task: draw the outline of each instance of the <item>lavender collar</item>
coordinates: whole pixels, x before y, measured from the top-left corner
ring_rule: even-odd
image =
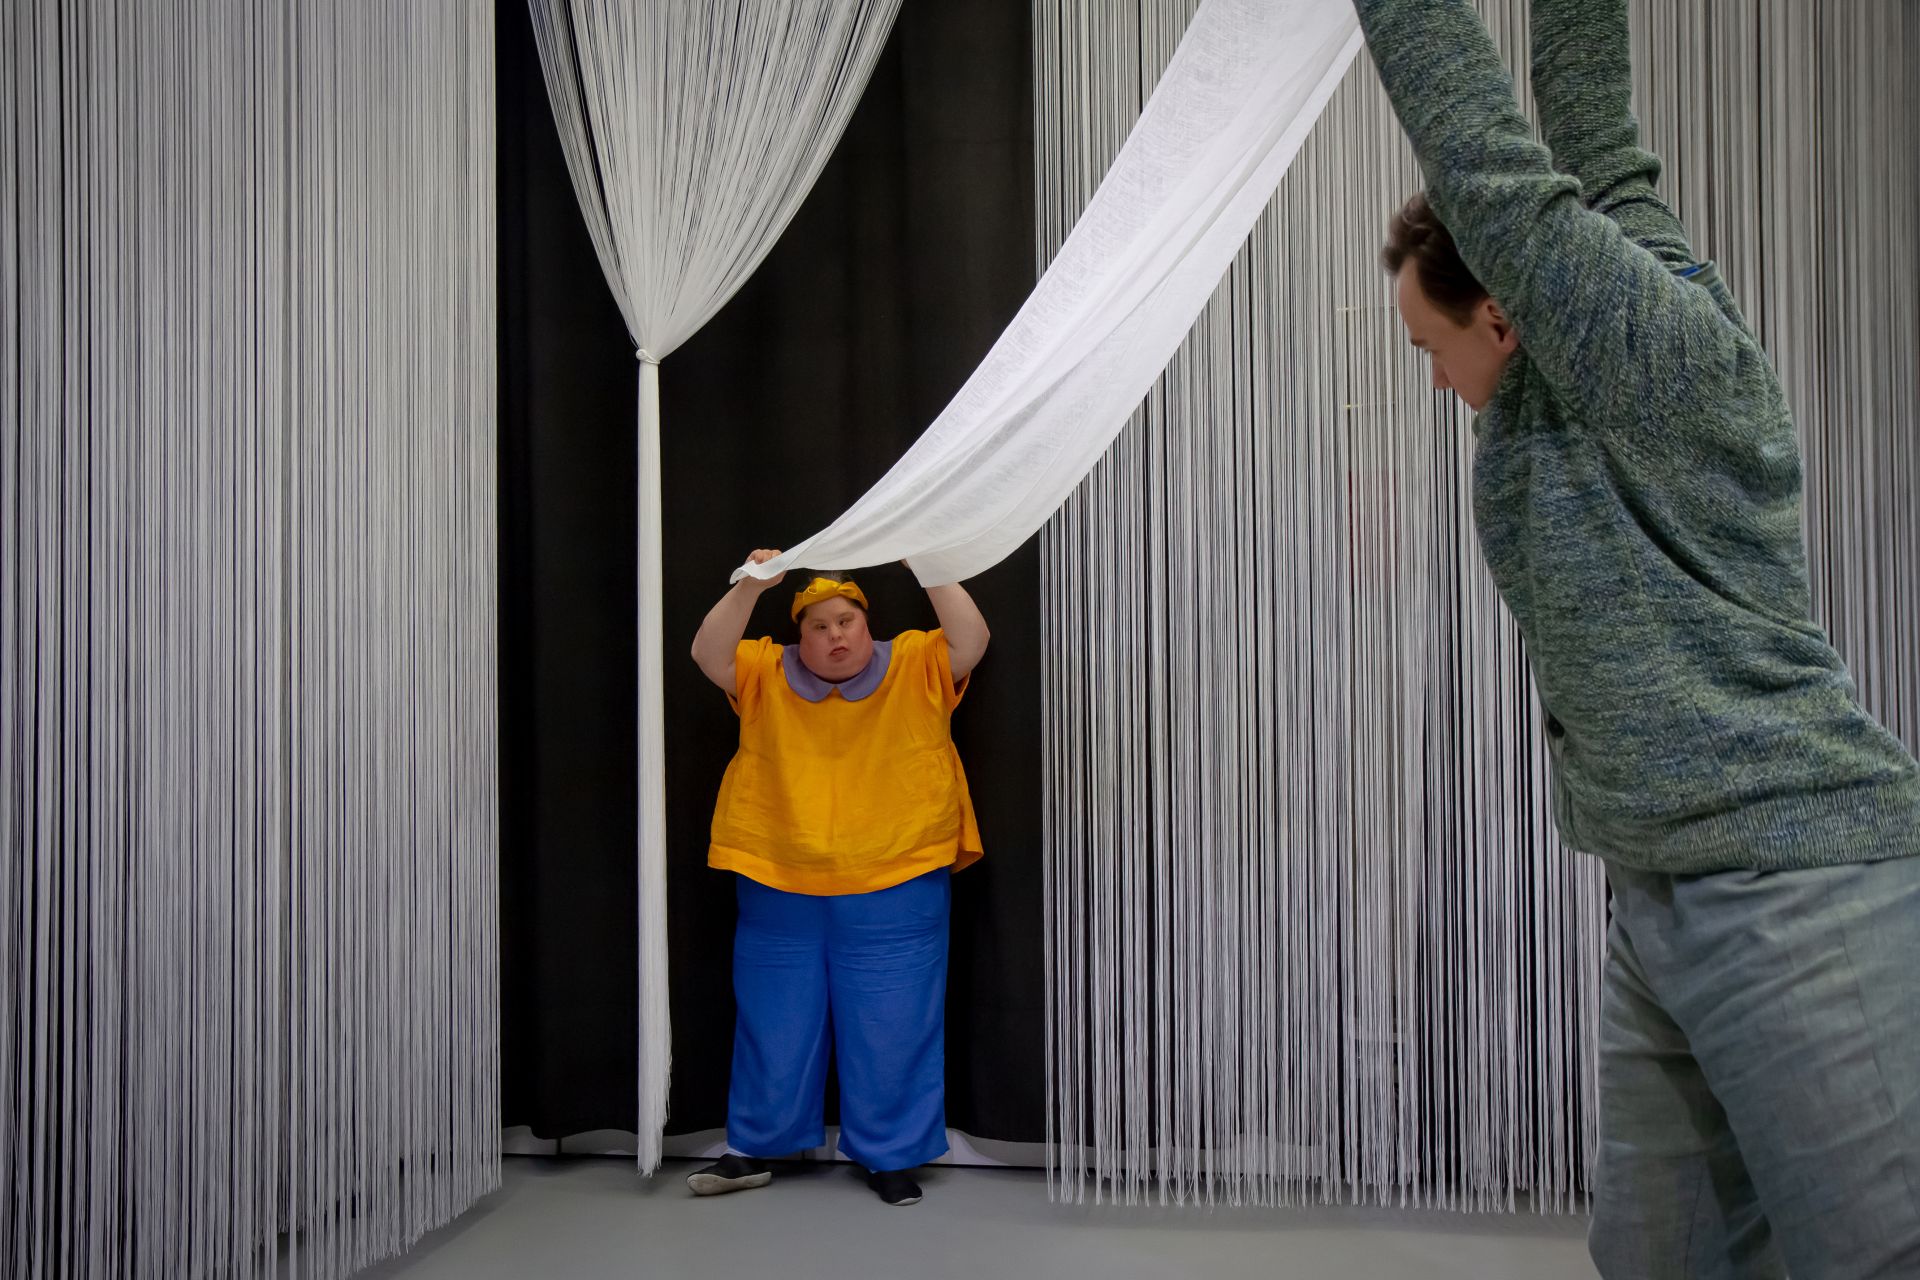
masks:
[[[862,700],[876,691],[885,678],[890,665],[891,641],[879,641],[874,644],[874,650],[869,662],[860,672],[844,681],[836,683],[824,680],[807,668],[801,660],[797,644],[783,647],[782,658],[785,677],[792,691],[810,703],[819,703],[837,690],[846,701]]]

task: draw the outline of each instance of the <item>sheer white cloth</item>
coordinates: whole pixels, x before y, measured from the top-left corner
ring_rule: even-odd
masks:
[[[601,264],[642,359],[661,361],[701,327],[757,268],[801,203],[841,135],[890,31],[900,0],[800,0],[745,4],[726,0],[529,0],[543,70],[572,180]]]
[[[734,575],[772,576],[792,566],[847,569],[906,559],[925,586],[966,579],[996,564],[1033,534],[1091,470],[1174,353],[1233,259],[1361,44],[1351,0],[1205,0],[1114,164],[1045,275],[980,367],[917,442],[879,482],[831,525],[762,566],[742,566]]]
[[[529,0],[542,66],[573,184],[598,256],[640,356],[638,609],[640,1017],[638,1163],[649,1172],[659,1164],[670,1066],[665,908],[664,745],[658,363],[701,327],[757,267],[797,209],[844,129],[891,28],[900,0],[797,0],[746,4],[717,0]]]

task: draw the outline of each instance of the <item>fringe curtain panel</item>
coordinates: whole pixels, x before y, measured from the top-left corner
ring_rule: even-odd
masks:
[[[1417,169],[1365,57],[1340,89],[1193,332],[1115,448],[1042,536],[1047,736],[1048,1090],[1059,1195],[1121,1201],[1372,1201],[1481,1209],[1580,1206],[1595,1142],[1594,1037],[1605,898],[1598,863],[1559,848],[1546,803],[1546,760],[1522,645],[1484,570],[1469,518],[1469,422],[1403,340],[1377,256],[1389,213],[1420,185]],[[1902,0],[1643,0],[1635,9],[1640,114],[1701,255],[1718,259],[1777,363],[1803,429],[1818,616],[1854,668],[1865,703],[1912,746],[1920,746],[1920,455],[1915,422],[1920,169],[1909,133],[1919,72],[1908,58],[1920,20]],[[1141,108],[1195,8],[1191,0],[1037,0],[1034,10],[1039,261],[1055,254]],[[1525,0],[1485,0],[1484,11],[1525,92]]]
[[[664,678],[659,363],[704,324],[754,271],[793,216],[844,130],[889,33],[901,0],[797,0],[776,4],[697,0],[528,0],[551,104],[583,216],[641,362],[638,421],[638,913],[640,1010],[637,1161],[649,1173],[660,1163],[671,1060],[667,973]]]
[[[0,1267],[9,1276],[341,1276],[403,1248],[498,1184],[499,1168],[496,894],[494,100],[491,14],[456,0],[316,0],[289,6],[161,0],[121,5],[19,0],[0,9],[0,869]]]

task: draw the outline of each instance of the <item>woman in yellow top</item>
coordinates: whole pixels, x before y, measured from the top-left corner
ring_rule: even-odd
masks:
[[[727,1155],[688,1178],[693,1191],[707,1196],[768,1183],[767,1159],[824,1144],[824,1081],[831,1046],[841,1079],[841,1150],[868,1170],[868,1182],[888,1205],[917,1204],[921,1192],[907,1171],[945,1153],[944,1034],[950,872],[980,858],[981,845],[963,769],[949,732],[949,719],[990,640],[986,623],[966,591],[957,584],[928,589],[941,629],[875,642],[868,628],[866,597],[855,583],[838,576],[815,576],[790,602],[798,643],[742,640],[755,601],[781,578],[740,580],[710,611],[694,641],[693,659],[726,694],[740,718],[740,748],[726,771],[714,816],[708,865],[735,873],[739,913],[733,956],[737,1017],[729,1101]],[[780,553],[758,549],[750,558],[760,564]]]

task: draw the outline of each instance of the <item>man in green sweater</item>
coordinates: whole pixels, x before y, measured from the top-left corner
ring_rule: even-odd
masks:
[[[1532,77],[1548,147],[1536,144],[1471,0],[1355,0],[1372,55],[1422,165],[1428,189],[1395,219],[1386,253],[1410,339],[1433,355],[1434,379],[1477,409],[1474,501],[1483,554],[1524,635],[1546,716],[1557,824],[1569,847],[1604,859],[1613,897],[1600,1028],[1601,1131],[1590,1248],[1603,1276],[1920,1276],[1920,771],[1906,750],[1858,706],[1850,676],[1810,616],[1797,435],[1769,361],[1713,266],[1695,263],[1683,228],[1654,192],[1659,163],[1641,148],[1631,111],[1626,0],[1533,0]]]

